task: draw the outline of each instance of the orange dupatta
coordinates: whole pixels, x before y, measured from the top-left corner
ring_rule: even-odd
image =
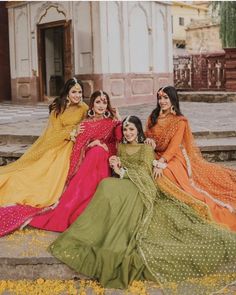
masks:
[[[182,116],[176,116],[171,114],[162,119],[158,119],[157,123],[152,127],[150,129],[150,118],[149,118],[147,127],[146,136],[154,139],[157,145],[156,148],[157,158],[160,158],[166,151],[172,139],[180,126],[181,122],[185,122],[185,128],[182,141],[180,148],[187,164],[187,168],[190,182],[193,187],[197,190],[213,200],[216,203],[228,209],[232,212],[236,212],[236,172],[235,170],[220,166],[216,164],[210,163],[204,160],[199,149],[196,145],[190,128],[187,119]]]

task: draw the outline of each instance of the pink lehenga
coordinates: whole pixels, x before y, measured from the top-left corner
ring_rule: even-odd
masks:
[[[64,192],[58,202],[52,206],[44,208],[39,208],[23,205],[17,205],[0,208],[0,218],[1,222],[0,231],[0,236],[3,236],[27,224],[34,227],[42,229],[61,232],[67,229],[83,211],[91,200],[99,182],[110,175],[108,160],[110,156],[116,154],[116,143],[121,140],[122,136],[121,127],[121,122],[110,119],[101,119],[96,121],[88,119],[83,122],[85,129],[83,133],[78,136],[74,145],[70,161],[70,166]],[[97,146],[90,148],[88,147],[89,143],[97,139],[108,146],[108,152],[103,147]]]

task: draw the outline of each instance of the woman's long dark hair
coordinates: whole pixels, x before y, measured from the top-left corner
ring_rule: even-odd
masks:
[[[77,84],[78,84],[81,86],[82,92],[82,98],[84,92],[83,85],[81,81],[76,79],[77,78],[72,78],[68,80],[67,80],[61,92],[59,97],[55,98],[53,102],[49,105],[49,113],[52,113],[50,112],[55,111],[55,115],[57,116],[65,111],[67,104],[67,97],[69,92],[71,88]]]
[[[141,120],[136,116],[129,116],[125,118],[122,122],[122,134],[123,132],[123,128],[125,127],[124,123],[133,123],[137,129],[138,133],[137,135],[138,139],[138,143],[144,143],[145,139],[145,137],[143,129]],[[123,137],[124,139],[124,134]]]
[[[107,101],[107,111],[111,112],[110,113],[110,118],[112,118],[113,119],[115,115],[115,110],[116,109],[112,108],[109,96],[105,91],[96,90],[98,91],[93,92],[90,98],[89,104],[89,108],[88,113],[94,106],[94,101],[95,101],[97,97],[101,96],[103,93],[106,97]]]
[[[163,88],[160,88],[157,92],[157,106],[152,112],[150,116],[150,123],[148,127],[150,128],[154,126],[155,125],[161,109],[159,103],[159,91],[161,90],[168,95],[169,98],[177,116],[182,116],[182,115],[179,104],[179,100],[177,92],[174,86],[167,86]]]

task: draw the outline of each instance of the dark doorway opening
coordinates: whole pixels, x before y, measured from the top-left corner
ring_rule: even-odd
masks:
[[[6,5],[7,5],[7,1],[4,1],[0,2],[0,74],[1,72],[0,87],[1,91],[0,92],[0,101],[11,100],[11,86],[10,67],[9,38],[8,11]]]
[[[63,21],[48,24],[38,25],[38,42],[39,64],[39,74],[40,96],[40,101],[49,100],[50,101],[60,94],[63,87],[64,83],[72,74],[72,70],[71,35],[70,22]]]

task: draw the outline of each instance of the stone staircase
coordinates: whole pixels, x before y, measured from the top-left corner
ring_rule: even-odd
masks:
[[[234,161],[236,161],[236,131],[228,131],[210,132],[206,131],[194,132],[194,136],[196,140],[197,145],[199,146],[204,158],[211,162],[225,162],[225,164],[234,165]],[[33,135],[17,135],[19,134],[11,135],[5,134],[0,136],[0,166],[5,165],[18,159],[31,145],[38,137]]]
[[[195,138],[196,142],[200,149],[204,158],[211,162],[225,162],[225,164],[227,164],[231,165],[233,163],[226,163],[228,162],[232,162],[236,161],[236,131],[223,131],[219,132],[198,132],[194,133]]]
[[[49,232],[41,230],[37,230],[32,228],[28,228],[16,232],[0,239],[0,294],[3,295],[76,295],[165,295],[157,284],[150,282],[135,282],[130,286],[128,290],[108,289],[103,289],[95,282],[86,277],[75,272],[55,258],[51,256],[47,249],[50,244],[58,235],[58,233]],[[236,295],[236,285],[232,285],[221,293],[216,294]],[[60,289],[59,291],[53,290],[51,292],[45,289],[49,287]],[[189,289],[184,295],[194,295]],[[4,289],[3,284],[11,287],[8,289]],[[1,293],[1,287],[3,291]]]
[[[75,295],[79,294],[84,295],[137,295],[141,294],[158,295],[163,295],[158,285],[150,282],[143,283],[137,281],[138,287],[132,287],[127,291],[111,289],[103,289],[95,282],[90,280],[84,276],[77,273],[55,258],[46,250],[50,244],[59,234],[31,228],[29,227],[23,230],[14,232],[14,233],[0,239],[0,294],[9,295],[13,294],[28,295],[44,295],[44,293],[37,293],[40,288],[36,281],[40,279],[41,285],[45,284],[54,285],[55,281],[63,285],[67,288],[67,283],[72,281],[76,289],[80,290],[81,283],[85,281],[88,287],[84,288],[85,293],[79,291],[76,293],[70,293],[67,289],[65,292],[53,293],[45,293],[48,294]],[[18,286],[20,281],[21,289],[24,284],[31,282],[36,293],[16,293],[5,290],[1,294],[1,282],[5,282],[6,285],[11,280],[10,286],[14,285]],[[140,291],[145,287],[146,293]],[[133,292],[132,293],[132,288],[137,291]]]
[[[188,91],[180,91],[178,94],[180,101],[199,102],[219,103],[226,102],[236,102],[236,92],[208,91],[196,91],[192,92]]]
[[[15,294],[26,295],[47,294],[51,295],[55,294],[68,295],[76,294],[87,295],[99,294],[112,295],[164,295],[156,284],[145,283],[143,288],[139,287],[135,289],[126,291],[109,289],[104,290],[100,292],[95,290],[96,288],[90,286],[85,289],[81,290],[81,280],[86,279],[82,275],[78,274],[62,263],[50,255],[46,248],[59,234],[27,228],[25,230],[16,232],[6,237],[0,238],[0,294],[9,295]],[[190,120],[192,124],[196,141],[204,157],[209,161],[229,166],[236,169],[236,130],[234,121],[231,110],[235,108],[235,95],[225,97],[224,103],[212,104],[205,105],[200,103],[204,100],[203,94],[196,94],[196,98],[188,98],[188,94],[183,94],[181,101],[201,101],[197,103],[182,102],[183,111]],[[30,121],[26,121],[20,118],[18,122],[10,118],[6,121],[0,122],[0,166],[5,165],[19,158],[31,145],[38,137],[41,132],[43,125],[46,124],[46,116],[40,108],[40,114],[36,113],[35,119],[30,118]],[[77,285],[78,293],[71,292],[66,289],[60,293],[47,292],[39,291],[30,287],[26,293],[19,292],[17,293],[13,292],[11,288],[7,289],[2,288],[7,280],[12,280],[17,284],[24,285],[21,280],[33,281],[40,278],[47,280],[62,280],[65,284],[71,279]],[[125,107],[120,109],[120,112],[123,117],[127,115],[138,114],[145,124],[147,116],[151,112],[153,105],[146,104],[146,105],[129,108]],[[218,294],[236,295],[236,285]],[[218,98],[210,93],[208,99],[209,102],[215,102],[222,101],[222,95]],[[221,109],[225,110],[219,115]],[[205,117],[206,112],[210,117]],[[38,116],[43,116],[39,121]],[[188,295],[193,295],[190,290]]]
[[[55,280],[59,282],[67,288],[67,283],[72,281],[75,285],[77,290],[80,290],[80,281],[87,278],[75,272],[65,265],[50,255],[47,248],[50,244],[58,235],[57,233],[43,231],[30,228],[26,228],[25,230],[16,232],[0,239],[0,292],[1,290],[1,282],[8,280],[12,280],[11,284],[22,285],[22,280],[27,280],[27,284],[32,283],[35,289],[35,294],[37,294],[37,279],[43,279],[45,284],[50,284],[55,285]],[[236,131],[220,131],[214,132],[204,131],[194,132],[194,134],[197,144],[200,148],[203,155],[208,161],[217,162],[236,169]],[[3,165],[14,161],[22,155],[39,136],[14,134],[12,135],[4,134],[0,136],[0,164]],[[156,284],[146,282],[142,287],[146,293],[138,291],[139,287],[134,288],[135,291],[126,291],[110,289],[106,289],[97,294],[95,290],[100,287],[87,287],[83,289],[85,293],[78,291],[78,294],[91,295],[95,294],[114,295],[137,295],[141,294],[158,295],[164,295]],[[222,294],[236,295],[236,286],[234,285]],[[2,294],[6,295],[17,294],[5,290]],[[66,291],[55,294],[68,295],[73,295]]]

